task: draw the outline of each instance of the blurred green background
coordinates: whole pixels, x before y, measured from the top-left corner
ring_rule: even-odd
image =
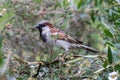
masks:
[[[114,63],[118,63],[120,58],[120,9],[119,4],[120,6],[120,1],[118,0],[0,0],[0,54],[0,65],[2,68],[5,63],[6,59],[4,56],[7,55],[5,47],[8,50],[12,50],[14,55],[15,54],[17,55],[21,58],[27,61],[48,61],[46,62],[53,61],[58,55],[62,55],[64,52],[61,48],[57,47],[52,47],[53,50],[44,43],[42,41],[39,37],[39,33],[40,32],[31,30],[31,26],[32,27],[42,20],[46,20],[52,23],[55,27],[59,28],[64,31],[68,34],[84,42],[84,44],[89,46],[95,48],[101,52],[99,53],[93,53],[80,49],[75,49],[71,51],[68,55],[93,55],[97,55],[101,56],[98,59],[98,57],[93,59],[89,58],[85,60],[82,58],[83,62],[79,61],[73,63],[75,64],[70,66],[69,67],[67,74],[71,75],[72,75],[79,72],[76,71],[85,72],[78,75],[83,76],[87,76],[89,80],[90,80],[91,76],[95,75],[96,76],[95,80],[103,80],[107,79],[108,75],[109,72],[114,71],[120,71],[120,69],[119,65],[113,65],[115,66],[109,68],[102,72],[104,74],[94,74],[92,73],[96,70],[98,70]],[[62,69],[63,67],[58,69],[58,74],[52,74],[52,77],[49,78],[48,76],[42,77],[42,79],[58,80],[61,78],[57,77],[61,74],[65,74],[64,69],[67,71],[66,68]],[[60,26],[60,22],[64,19],[64,23]],[[92,64],[92,60],[97,60],[94,64]],[[20,80],[25,80],[22,78],[16,77]],[[101,57],[105,57],[101,61]],[[97,69],[97,65],[98,66],[100,67]],[[89,64],[89,66],[87,65],[85,64]],[[67,78],[68,80],[71,78]],[[72,69],[77,68],[74,70]],[[66,16],[66,18],[63,17]],[[55,71],[57,71],[56,68]]]

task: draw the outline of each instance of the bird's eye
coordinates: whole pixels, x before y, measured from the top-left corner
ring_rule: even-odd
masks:
[[[42,27],[45,27],[47,25],[43,24],[42,23]]]
[[[39,24],[40,27],[45,27],[47,25],[43,24]]]

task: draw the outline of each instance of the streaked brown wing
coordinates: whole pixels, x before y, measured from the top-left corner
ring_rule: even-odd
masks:
[[[68,36],[67,38],[66,36],[66,41],[68,41],[72,43],[82,44],[83,42],[79,40],[75,39],[71,38],[73,37]]]
[[[67,41],[71,43],[73,43],[82,44],[83,42],[79,40],[75,39],[61,31],[58,29],[55,28],[51,29],[52,36],[51,34],[51,36],[58,39]]]

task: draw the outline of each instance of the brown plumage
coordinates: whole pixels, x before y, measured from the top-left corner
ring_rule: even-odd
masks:
[[[82,48],[89,51],[96,53],[100,52],[98,51],[97,50],[93,48],[82,44],[83,42],[77,39],[72,38],[70,35],[64,34],[66,33],[57,28],[53,28],[55,27],[50,23],[47,21],[42,21],[36,25],[36,28],[39,30],[41,39],[46,43],[50,45],[58,46],[62,47],[65,51],[67,51],[72,48]]]
[[[60,29],[55,28],[51,28],[50,30],[51,34],[51,36],[57,36],[57,39],[62,40],[64,40],[68,42],[78,44],[82,44],[83,42],[79,40],[73,38],[69,35],[65,34],[64,32],[59,30]]]

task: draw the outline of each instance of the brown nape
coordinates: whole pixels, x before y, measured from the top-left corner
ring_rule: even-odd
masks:
[[[51,28],[53,28],[53,25],[51,23],[47,22],[43,23],[46,25],[47,25]]]

